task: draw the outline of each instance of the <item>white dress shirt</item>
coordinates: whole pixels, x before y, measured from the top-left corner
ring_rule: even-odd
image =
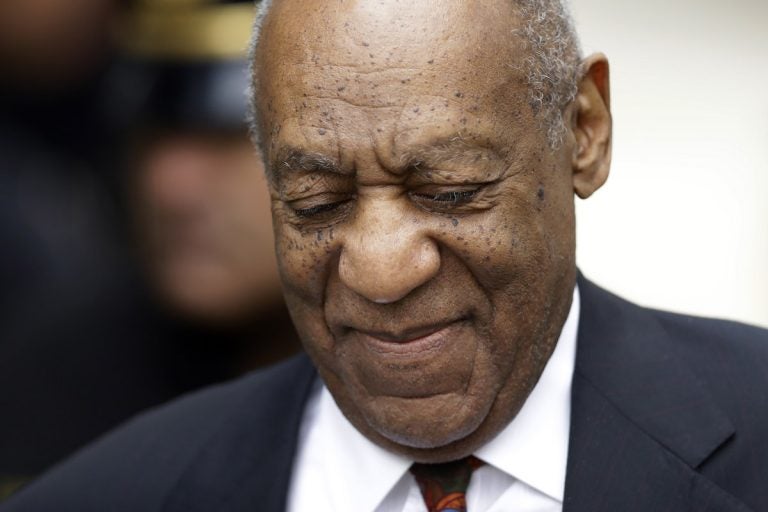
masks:
[[[575,362],[577,330],[580,306],[578,290],[574,289],[572,306],[555,349],[540,379],[515,419],[491,441],[474,454],[487,463],[474,472],[467,493],[468,512],[561,512],[563,499],[569,437],[571,385]],[[427,512],[416,481],[408,471],[413,461],[380,448],[357,431],[338,408],[326,387],[319,382],[305,409],[289,494],[287,511],[295,512]]]

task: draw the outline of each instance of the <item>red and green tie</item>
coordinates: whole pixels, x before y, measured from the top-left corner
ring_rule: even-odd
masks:
[[[473,456],[452,462],[439,464],[426,464],[414,463],[410,469],[418,484],[429,512],[467,512],[466,492],[473,471],[485,463]]]

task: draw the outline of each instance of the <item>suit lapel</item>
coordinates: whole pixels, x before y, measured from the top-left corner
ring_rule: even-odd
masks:
[[[293,463],[304,406],[317,375],[308,358],[302,355],[253,384],[253,391],[242,407],[223,421],[220,429],[214,433],[178,481],[163,508],[164,512],[213,512],[238,511],[281,512],[285,510]]]
[[[744,511],[750,510],[694,470],[734,433],[731,422],[712,400],[693,374],[675,354],[674,343],[651,313],[609,294],[582,278],[579,282],[582,306],[579,329],[577,359],[573,385],[571,432],[564,504],[564,512],[637,511],[659,510]]]

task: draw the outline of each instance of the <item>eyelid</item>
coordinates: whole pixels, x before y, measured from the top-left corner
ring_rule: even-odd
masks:
[[[429,192],[413,192],[413,195],[424,198],[431,199],[434,201],[442,201],[437,197],[452,195],[468,198],[472,197],[479,191],[481,187],[474,187],[470,188],[453,188],[449,190],[440,190],[433,193]]]
[[[298,209],[294,209],[294,213],[299,217],[304,218],[310,218],[323,213],[327,213],[335,210],[342,205],[348,201],[337,201],[335,202],[324,203],[306,208]]]
[[[489,185],[496,183],[496,181],[488,182],[476,182],[448,183],[431,181],[412,186],[412,194],[425,195],[435,195],[453,192],[478,191]]]
[[[286,201],[286,204],[294,216],[305,222],[309,222],[315,220],[319,220],[342,208],[352,201],[354,197],[348,194],[330,193],[320,194],[290,201]]]
[[[430,185],[451,187],[452,186],[481,186],[496,183],[502,179],[503,174],[500,170],[495,168],[481,169],[472,169],[464,168],[458,169],[426,166],[422,166],[411,171],[405,184],[412,188],[425,187]]]
[[[295,174],[291,180],[285,180],[279,188],[279,193],[282,200],[288,203],[309,199],[316,196],[339,194],[343,193],[343,191],[351,189],[353,185],[350,180],[339,175],[324,173],[303,173],[303,175]],[[338,192],[329,192],[333,190]]]
[[[482,199],[482,192],[486,184],[468,184],[450,187],[441,186],[431,187],[436,190],[416,190],[409,193],[413,201],[420,207],[429,211],[440,212],[450,212],[448,211],[460,212],[463,208],[467,211],[477,208],[481,206],[478,202]],[[450,196],[445,198],[439,196]]]

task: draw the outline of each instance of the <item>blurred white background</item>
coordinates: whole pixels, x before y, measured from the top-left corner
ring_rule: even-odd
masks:
[[[732,319],[768,326],[768,0],[677,0],[673,2],[658,0],[572,0],[572,9],[585,53],[604,51],[611,62],[614,147],[612,171],[607,185],[589,200],[578,202],[578,264],[586,276],[615,292],[641,304],[681,312]]]

